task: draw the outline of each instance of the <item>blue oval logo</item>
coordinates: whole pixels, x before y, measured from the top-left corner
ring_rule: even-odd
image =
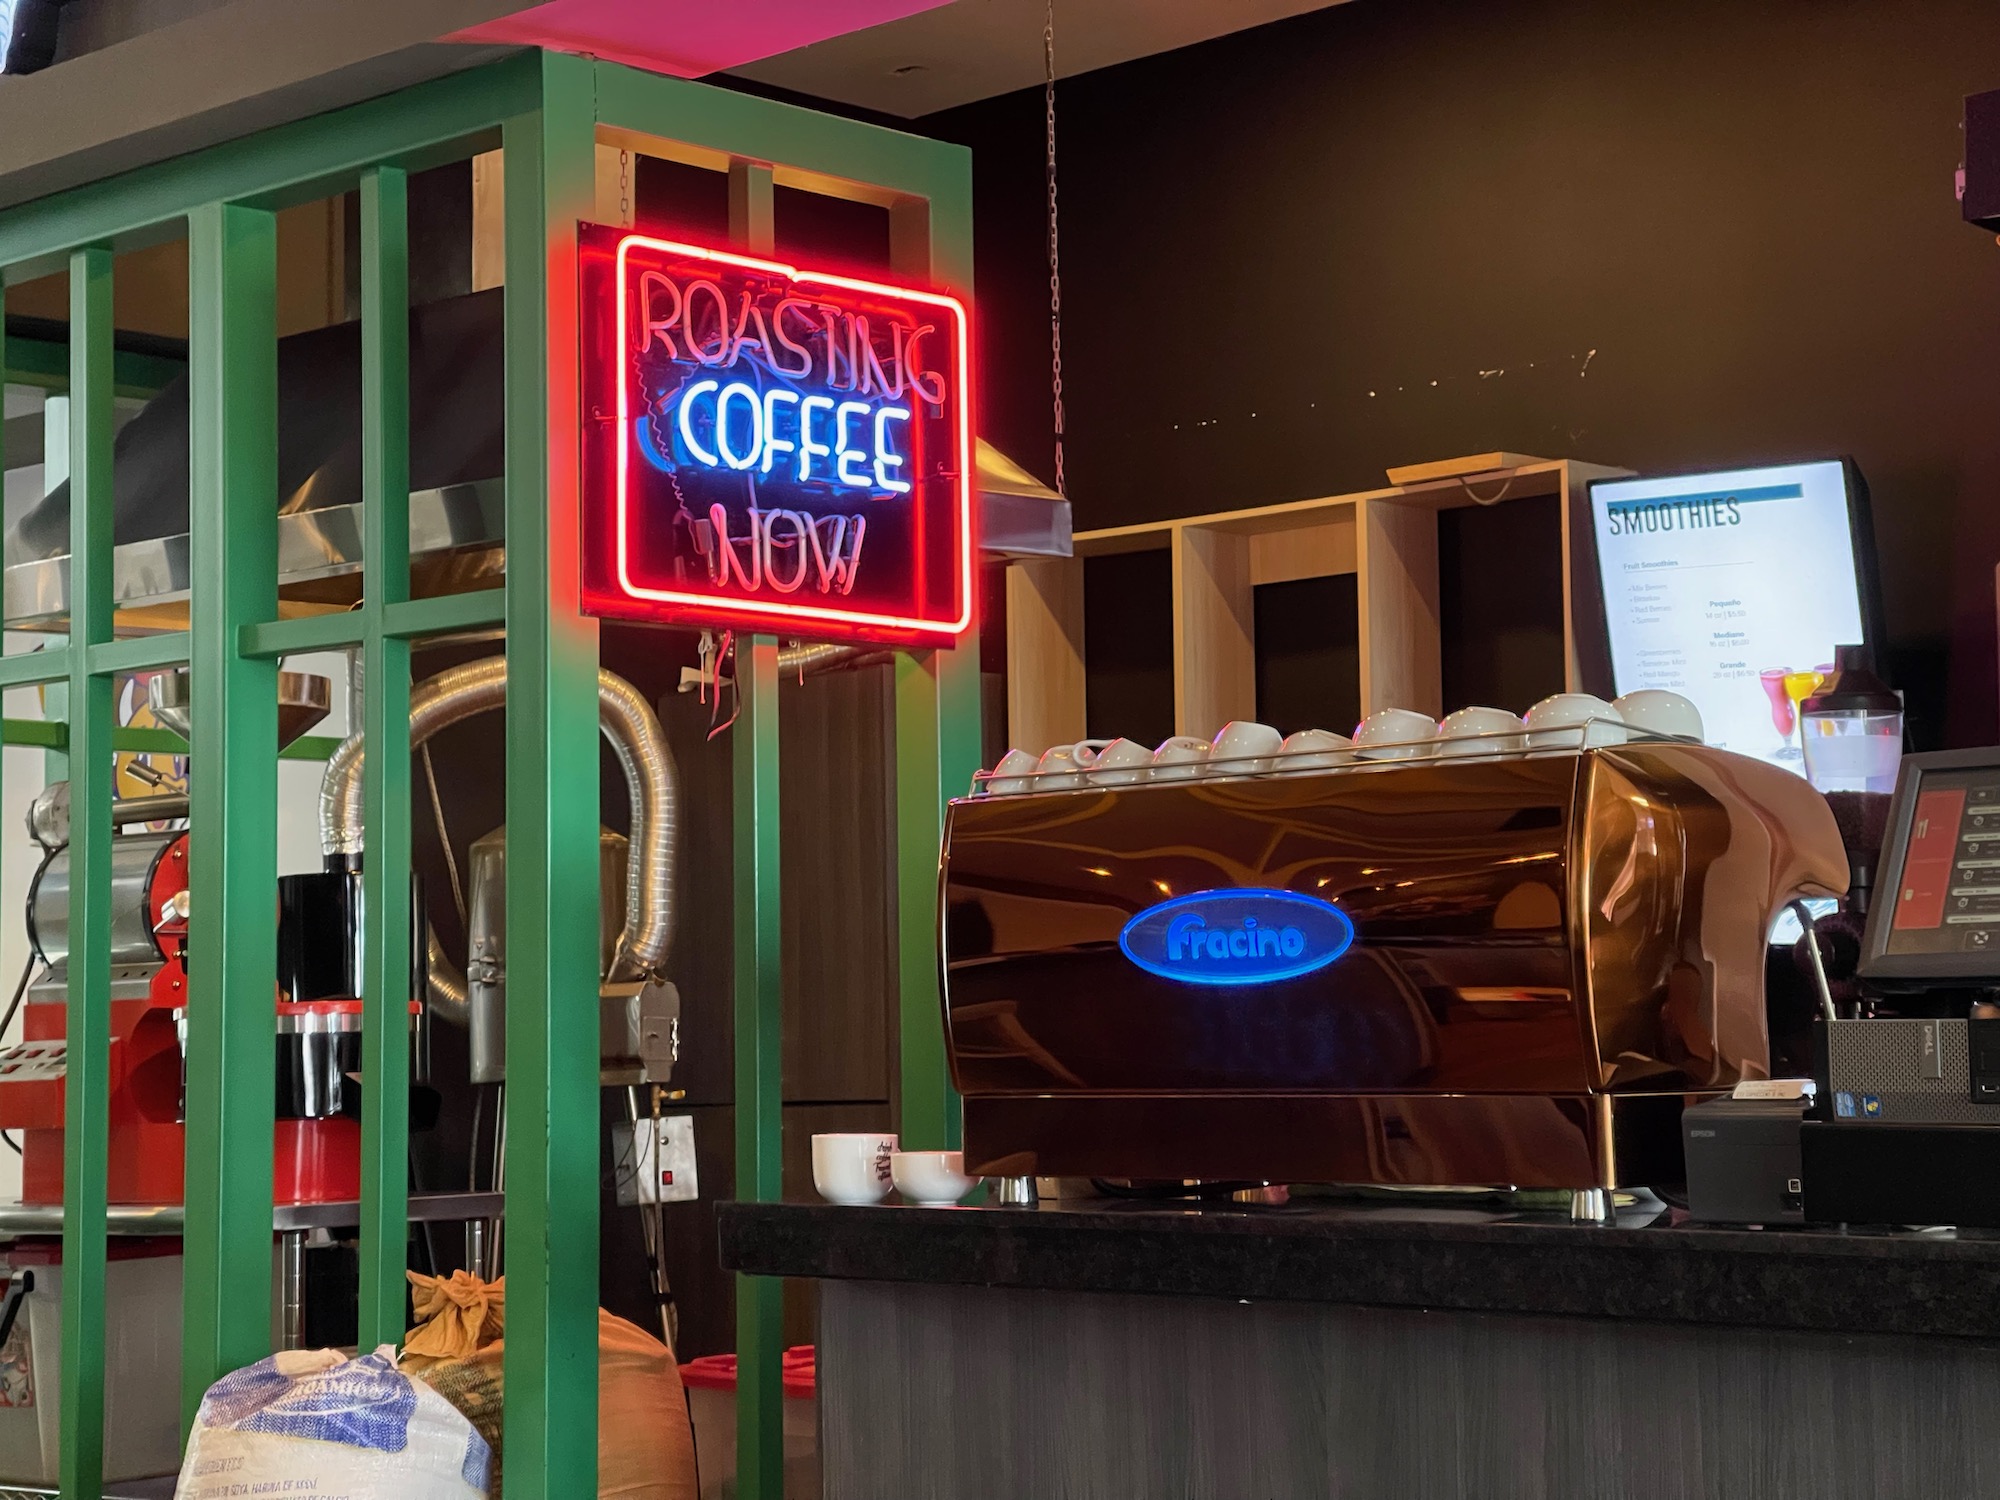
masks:
[[[1133,963],[1153,974],[1178,982],[1221,986],[1260,984],[1301,976],[1331,964],[1347,950],[1354,939],[1354,925],[1343,911],[1321,899],[1277,889],[1250,888],[1206,891],[1170,899],[1138,913],[1120,931],[1119,947]]]

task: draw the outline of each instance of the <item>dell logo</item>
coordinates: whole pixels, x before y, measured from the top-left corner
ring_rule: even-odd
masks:
[[[1355,937],[1352,922],[1338,908],[1323,900],[1282,890],[1249,888],[1201,892],[1168,900],[1136,914],[1120,932],[1119,947],[1132,962],[1155,975],[1181,982],[1210,985],[1250,985],[1297,977],[1329,965],[1348,949]]]

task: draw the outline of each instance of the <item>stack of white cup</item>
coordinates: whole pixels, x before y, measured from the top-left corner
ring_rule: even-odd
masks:
[[[1367,715],[1349,737],[1314,728],[1285,736],[1275,727],[1251,721],[1231,721],[1210,742],[1187,736],[1171,737],[1152,750],[1127,738],[1088,740],[1050,748],[1040,756],[1012,749],[980,783],[992,795],[1135,785],[1141,783],[1335,768],[1361,762],[1493,757],[1531,751],[1601,747],[1626,743],[1635,737],[1669,736],[1700,743],[1705,733],[1698,709],[1682,694],[1642,689],[1609,702],[1590,694],[1565,692],[1542,699],[1520,717],[1505,709],[1477,706],[1459,709],[1440,722],[1413,710],[1390,708]]]

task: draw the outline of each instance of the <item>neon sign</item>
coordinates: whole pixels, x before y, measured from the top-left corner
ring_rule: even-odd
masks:
[[[1257,985],[1298,977],[1328,966],[1348,950],[1355,936],[1352,922],[1338,907],[1317,898],[1275,889],[1248,888],[1199,892],[1165,901],[1137,913],[1120,932],[1119,946],[1129,960],[1146,971],[1177,982],[1215,986]]]
[[[967,319],[963,304],[947,295],[781,264],[595,225],[580,231],[583,344],[583,603],[588,614],[892,644],[947,644],[971,627],[974,592]]]

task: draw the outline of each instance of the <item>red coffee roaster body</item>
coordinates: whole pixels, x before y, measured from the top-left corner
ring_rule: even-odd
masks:
[[[111,1035],[109,1058],[108,1201],[122,1205],[175,1205],[185,1200],[185,1045],[191,973],[199,978],[201,955],[188,949],[190,831],[185,796],[165,795],[117,801],[110,865]],[[358,870],[330,869],[278,878],[279,932],[275,1005],[274,1200],[278,1205],[354,1201],[359,1195],[361,1003],[361,878]],[[25,987],[22,1043],[0,1053],[0,1129],[20,1133],[24,1204],[56,1204],[63,1198],[71,870],[67,783],[45,789],[30,814],[29,830],[46,851],[31,886],[26,912],[33,978]],[[281,730],[286,744],[316,724],[327,712],[327,680],[286,672],[281,683]],[[175,728],[175,704],[185,702],[185,674],[154,685],[154,713]],[[412,994],[422,994],[422,968],[412,976]]]

